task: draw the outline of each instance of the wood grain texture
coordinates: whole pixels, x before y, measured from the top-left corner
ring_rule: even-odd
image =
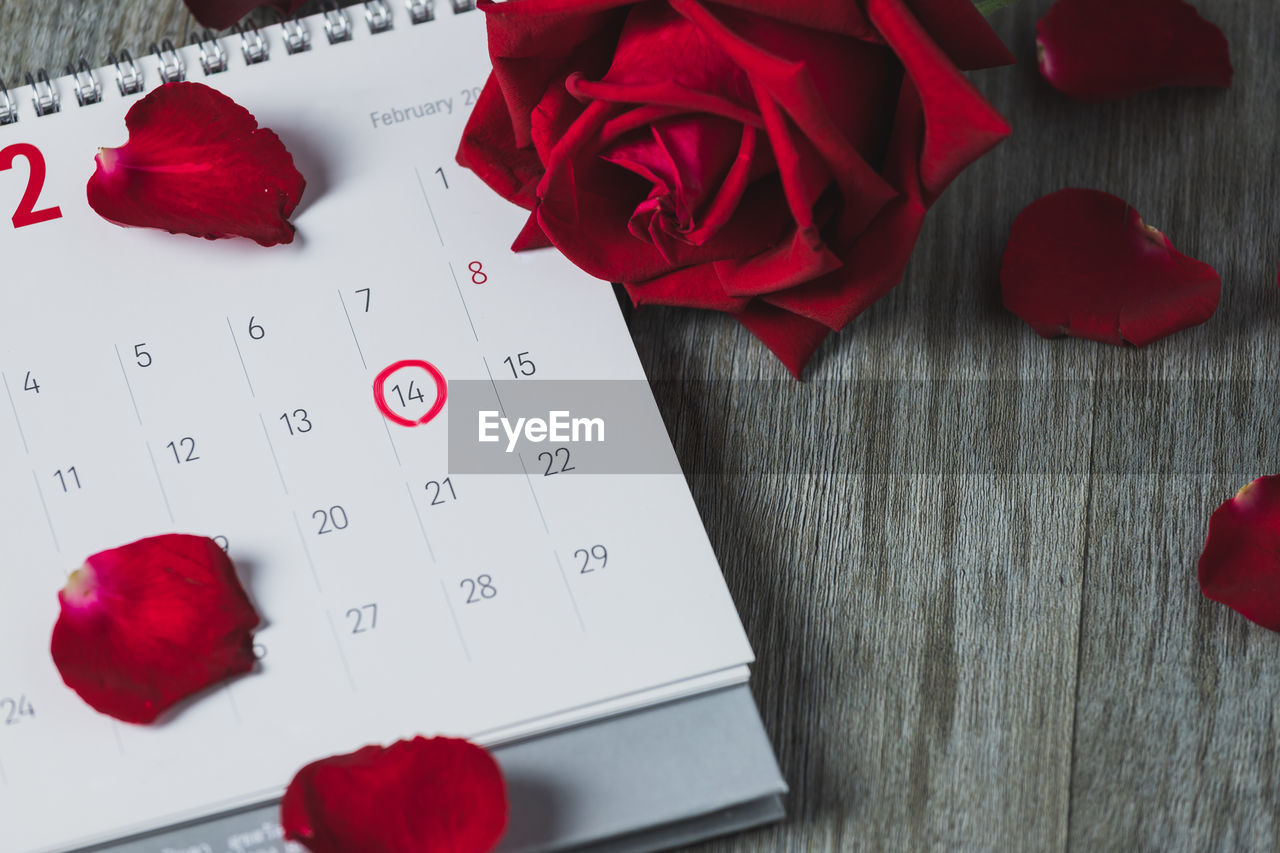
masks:
[[[1166,91],[1107,105],[1083,106],[1061,99],[1040,80],[1034,66],[1034,24],[1050,0],[1026,0],[992,18],[1020,65],[975,75],[975,82],[1014,123],[1014,138],[959,179],[932,212],[903,284],[823,347],[804,384],[793,383],[762,347],[725,317],[658,309],[637,312],[631,329],[758,656],[753,687],[793,792],[786,824],[703,846],[705,850],[984,849],[1274,849],[1280,845],[1276,705],[1280,689],[1280,638],[1201,598],[1193,574],[1210,512],[1245,481],[1280,468],[1276,268],[1280,253],[1280,6],[1248,0],[1203,0],[1197,5],[1228,34],[1238,75],[1231,91]],[[1070,341],[1044,342],[999,306],[999,256],[1014,215],[1037,197],[1065,186],[1091,186],[1124,196],[1182,250],[1212,264],[1225,280],[1222,307],[1210,323],[1137,352]],[[185,39],[193,23],[176,0],[0,0],[0,72],[12,83],[22,70],[83,55],[98,60],[118,44],[138,51],[157,38]]]

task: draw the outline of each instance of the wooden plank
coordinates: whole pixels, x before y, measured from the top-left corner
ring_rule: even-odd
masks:
[[[1085,576],[1070,837],[1072,849],[1274,849],[1280,845],[1280,802],[1276,795],[1276,698],[1280,693],[1280,637],[1201,597],[1194,574],[1211,512],[1243,484],[1280,466],[1280,437],[1274,429],[1277,391],[1274,373],[1280,338],[1276,309],[1276,266],[1280,251],[1280,220],[1277,211],[1280,67],[1280,9],[1274,4],[1222,2],[1196,4],[1225,31],[1232,48],[1237,77],[1230,92],[1161,92],[1078,116],[1075,122],[1109,154],[1114,190],[1130,198],[1149,222],[1166,231],[1178,247],[1212,264],[1224,278],[1222,307],[1208,324],[1137,352],[1105,349],[1100,352],[1088,561]]]
[[[1048,756],[1072,753],[1069,829],[1072,849],[1276,847],[1275,747],[1276,637],[1201,599],[1193,570],[1211,509],[1249,478],[1275,470],[1274,389],[1268,371],[1277,350],[1274,287],[1280,220],[1275,216],[1278,23],[1276,7],[1239,2],[1204,9],[1229,34],[1239,75],[1232,92],[1165,91],[1118,104],[1083,106],[1058,98],[1034,73],[1033,23],[1050,4],[1045,0],[1003,13],[997,21],[1021,63],[1002,78],[978,75],[979,85],[1015,124],[1015,138],[959,181],[933,214],[904,286],[824,349],[815,376],[880,376],[965,340],[991,354],[971,367],[974,376],[1022,375],[1028,357],[1055,353],[1065,368],[1049,375],[1081,380],[1068,397],[1093,394],[1097,402],[1070,417],[1092,439],[1089,540],[1076,723],[1040,711],[1044,737],[1022,762],[997,768],[986,762],[984,744],[965,743],[951,766],[929,767],[962,781],[914,812],[919,797],[902,767],[923,743],[935,753],[950,733],[920,725],[896,729],[859,714],[866,702],[900,699],[911,692],[892,682],[884,660],[868,697],[829,693],[769,656],[792,653],[786,630],[822,619],[809,611],[775,615],[761,628],[757,607],[744,608],[763,655],[756,689],[791,776],[800,783],[791,826],[755,834],[752,849],[975,847],[1041,849],[1062,847],[1068,831],[1060,809],[1068,801]],[[1091,186],[1122,194],[1188,252],[1212,262],[1227,283],[1222,310],[1212,323],[1139,353],[1073,342],[1042,343],[999,310],[994,257],[1018,208],[1063,186]],[[1045,499],[1014,484],[996,498],[977,489],[954,489],[953,500],[990,507],[1004,497],[1030,509],[1034,528],[1070,583],[1083,577],[1074,552],[1048,530],[1085,536],[1074,514],[1046,513]],[[999,719],[1009,715],[1009,688],[1037,678],[1036,699],[1074,688],[1074,653],[1023,675],[1018,651],[1000,650],[988,660],[1007,675],[1005,694],[986,694],[981,711]],[[712,490],[698,489],[700,503],[741,603],[767,586],[759,573],[738,579],[734,567],[752,564],[753,552],[734,543],[731,514]],[[815,418],[770,434],[828,441],[840,404],[806,401]],[[990,311],[970,313],[964,331],[945,328],[957,302],[952,290],[938,286],[950,270],[963,292],[985,295]],[[1026,597],[997,623],[997,636],[1015,635],[1044,617],[1046,602]],[[828,540],[809,522],[800,537],[818,560],[846,563],[858,546]],[[934,559],[949,552],[928,523],[882,514],[886,529],[923,538]],[[1043,426],[993,423],[990,434],[1005,447],[1040,447]],[[712,333],[696,328],[683,334],[681,371],[697,370]],[[753,351],[747,343],[730,356],[720,343],[719,364],[703,370],[750,374]],[[939,624],[925,622],[920,639],[892,645],[901,657],[930,650]],[[996,521],[981,534],[984,547],[999,555],[1016,526]],[[833,618],[903,621],[903,610],[846,608]],[[1231,380],[1198,387],[1120,381],[1162,376]],[[671,355],[646,342],[662,332],[636,329],[652,370]],[[928,614],[930,600],[918,580],[895,591]],[[965,361],[933,358],[934,376],[963,375]],[[903,413],[929,412],[940,394],[921,393]],[[941,425],[944,443],[955,441],[970,425],[957,419]],[[851,645],[828,621],[821,642]],[[1048,487],[1062,495],[1075,481],[1048,475]],[[866,752],[892,755],[869,775]],[[1045,749],[1072,729],[1072,749]],[[862,749],[846,753],[841,738],[865,738]],[[826,500],[829,488],[816,487],[803,504]],[[997,564],[1006,572],[1018,564],[1006,550]],[[768,698],[778,688],[791,704],[782,708]],[[1032,720],[1014,711],[1011,729]],[[1107,381],[1094,385],[1095,361]],[[993,788],[1006,799],[990,809]],[[975,677],[957,666],[961,683]]]
[[[713,850],[921,849],[925,848],[1062,849],[1066,844],[1079,608],[1096,347],[1047,345],[999,307],[998,268],[1005,235],[1015,213],[1039,194],[1027,176],[1042,168],[1041,151],[1017,139],[959,179],[931,215],[904,284],[824,347],[808,382],[798,386],[731,321],[679,312],[638,311],[632,330],[651,376],[683,381],[656,386],[682,461],[699,471],[714,459],[731,475],[691,477],[696,498],[756,648],[755,692],[793,789],[787,825],[708,845]],[[1031,67],[979,75],[980,86],[1017,121],[1039,84]],[[1005,18],[1005,29],[1028,27],[1026,14]]]
[[[145,53],[150,43],[165,38],[185,42],[190,18],[182,4],[176,0],[86,3],[67,0],[0,0],[0,74],[10,88],[21,84],[25,73],[44,67],[52,75],[61,74],[66,64],[83,56],[92,68],[105,64],[108,52],[125,47],[136,57]]]

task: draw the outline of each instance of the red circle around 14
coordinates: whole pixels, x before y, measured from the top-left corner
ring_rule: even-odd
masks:
[[[379,372],[373,382],[373,391],[375,403],[385,418],[401,426],[414,427],[428,423],[436,417],[444,408],[447,398],[447,382],[442,372],[434,365],[427,361],[419,359],[405,359],[389,365]],[[386,398],[386,382],[396,372],[407,368],[415,368],[423,370],[430,376],[436,390],[436,398],[426,413],[416,420],[405,417],[392,409]]]

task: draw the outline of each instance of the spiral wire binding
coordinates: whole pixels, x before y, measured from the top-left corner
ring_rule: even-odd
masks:
[[[406,4],[412,24],[420,24],[434,19],[434,4],[429,0],[407,0]]]
[[[322,15],[325,34],[330,44],[335,44],[352,39],[352,30],[350,21],[344,10],[338,7],[336,3],[331,1],[324,4]]]
[[[193,33],[190,38],[190,44],[197,47],[200,53],[201,67],[206,77],[228,70],[228,59],[226,53],[219,42],[208,29],[204,29],[202,33]]]
[[[255,23],[250,22],[247,27],[237,23],[233,25],[233,29],[241,38],[241,51],[247,65],[252,65],[269,60],[269,46]]]
[[[83,56],[74,63],[67,63],[65,70],[78,104],[83,107],[102,102],[104,85]],[[106,65],[114,69],[117,87],[123,97],[141,94],[145,88],[144,70],[127,49],[108,53]],[[206,29],[190,36],[188,44],[198,49],[201,68],[206,77],[229,70],[229,58],[217,35]],[[29,72],[24,75],[26,85],[31,87],[33,108],[37,117],[61,111],[61,100],[56,80],[50,79],[45,68],[39,68],[34,75]],[[187,68],[179,50],[167,38],[158,43],[152,42],[149,49],[157,64],[156,71],[161,83],[178,82],[187,79]],[[241,52],[246,65],[260,64],[270,59],[270,46],[267,38],[253,22],[242,25],[237,23],[227,35],[239,35]],[[354,38],[354,27],[346,9],[328,0],[318,15],[328,42],[334,45]],[[308,51],[313,46],[307,20],[296,16],[277,19],[286,53],[291,55]],[[386,0],[367,0],[363,3],[364,19],[372,35],[394,29],[392,5]],[[20,103],[0,77],[0,127],[20,120]],[[403,0],[412,25],[435,20],[435,0]],[[448,0],[455,14],[475,10],[475,0]]]
[[[129,51],[122,49],[118,59],[114,52],[108,54],[107,62],[115,67],[117,84],[122,97],[140,93],[144,87],[142,71],[134,61]]]
[[[31,87],[34,95],[32,102],[38,117],[60,111],[60,100],[57,90],[52,84],[46,70],[42,67],[36,73],[34,79],[30,72],[25,74],[25,84]]]
[[[277,16],[279,25],[281,29],[286,52],[291,55],[307,51],[311,49],[310,31],[295,17],[288,19]]]
[[[159,73],[163,82],[168,83],[185,81],[186,73],[185,63],[169,38],[165,38],[159,46],[153,41],[149,48],[156,58],[159,64]]]
[[[18,121],[19,116],[18,113],[17,102],[10,95],[6,87],[2,78],[0,78],[0,125],[10,124]]]
[[[365,5],[365,18],[371,33],[375,34],[392,29],[393,24],[391,11],[384,0],[369,0]]]
[[[66,75],[72,78],[74,93],[80,106],[85,106],[99,102],[102,98],[102,88],[100,82],[85,58],[80,57],[77,64],[68,63],[66,67]]]

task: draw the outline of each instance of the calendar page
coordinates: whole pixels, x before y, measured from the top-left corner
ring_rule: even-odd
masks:
[[[109,224],[86,207],[85,186],[97,148],[125,142],[124,113],[136,99],[118,93],[114,69],[100,69],[103,103],[77,106],[68,77],[58,80],[62,111],[38,118],[28,89],[15,90],[22,118],[0,129],[0,145],[34,145],[44,174],[21,158],[0,176],[0,200],[11,212],[34,186],[37,210],[57,206],[56,218],[1,230],[0,380],[0,847],[7,851],[62,850],[277,796],[300,765],[325,755],[421,733],[463,735],[489,744],[743,680],[752,655],[683,478],[678,473],[596,474],[579,469],[485,475],[449,471],[446,442],[450,411],[412,428],[435,391],[412,365],[383,393],[396,420],[381,413],[371,390],[380,372],[401,361],[426,361],[454,381],[642,380],[644,376],[609,286],[583,275],[552,250],[515,255],[507,248],[525,218],[452,159],[464,124],[488,71],[483,15],[437,5],[438,19],[414,26],[401,11],[391,30],[374,34],[352,10],[353,39],[330,45],[318,20],[304,20],[313,48],[287,55],[277,26],[264,29],[270,60],[246,66],[237,35],[221,39],[231,67],[205,78],[195,48],[180,49],[189,77],[224,90],[282,137],[308,181],[292,245],[265,249],[244,240],[210,241]],[[213,535],[230,553],[264,620],[256,639],[257,671],[210,691],[150,728],[122,724],[96,713],[63,685],[47,651],[60,587],[89,554],[165,531]],[[630,416],[663,429],[651,396]],[[138,59],[148,91],[159,82],[156,57]]]

